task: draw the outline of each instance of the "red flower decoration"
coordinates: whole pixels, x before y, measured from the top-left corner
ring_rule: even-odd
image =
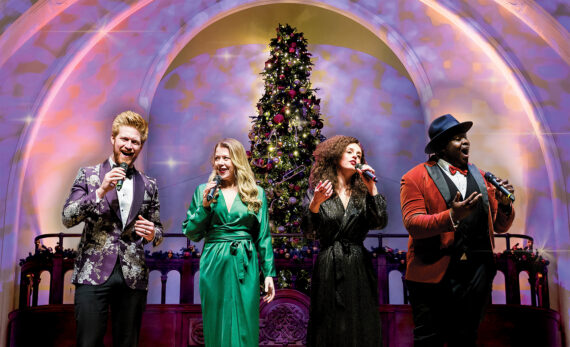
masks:
[[[283,122],[284,120],[284,116],[280,114],[278,114],[273,117],[273,119],[274,123],[279,124]]]

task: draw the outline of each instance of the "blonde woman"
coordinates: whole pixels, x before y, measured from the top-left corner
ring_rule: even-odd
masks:
[[[259,302],[260,298],[258,260],[257,252],[260,253],[262,271],[265,277],[264,286],[266,294],[262,300],[269,302],[274,298],[275,292],[273,278],[275,271],[269,225],[266,196],[263,189],[256,185],[253,173],[249,165],[243,145],[235,139],[224,139],[215,145],[212,162],[213,168],[208,183],[200,185],[195,192],[182,228],[185,235],[193,241],[205,240],[200,265],[200,293],[203,317],[203,332],[206,346],[258,346],[259,334]],[[213,188],[215,192],[215,198],[207,197]],[[216,187],[216,175],[220,184]]]

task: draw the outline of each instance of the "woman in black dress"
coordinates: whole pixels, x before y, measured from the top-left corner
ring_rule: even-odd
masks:
[[[373,270],[370,254],[362,244],[369,230],[383,228],[387,222],[386,205],[385,198],[379,194],[375,182],[364,175],[365,170],[374,173],[372,168],[366,164],[362,147],[357,139],[349,136],[335,136],[319,144],[314,152],[315,160],[310,176],[310,186],[305,202],[307,208],[303,221],[303,231],[307,234],[314,234],[320,242],[320,251],[312,274],[311,305],[307,341],[308,346],[381,346],[381,327],[378,305],[377,278]]]

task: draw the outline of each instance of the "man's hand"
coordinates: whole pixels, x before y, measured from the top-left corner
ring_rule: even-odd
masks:
[[[101,185],[96,192],[98,197],[101,199],[111,190],[114,189],[118,181],[124,179],[127,173],[120,167],[115,167],[110,171],[105,174],[103,181]]]
[[[140,215],[139,214],[138,219],[135,223],[135,230],[136,234],[142,237],[146,240],[150,242],[154,239],[155,232],[154,227],[154,223],[146,219]]]
[[[461,193],[458,191],[455,197],[451,204],[451,212],[454,222],[458,222],[463,219],[467,217],[475,209],[483,194],[474,192],[468,197],[465,200],[461,201]]]
[[[498,189],[495,189],[495,196],[499,203],[503,205],[508,206],[510,205],[512,201]],[[509,185],[508,179],[504,180],[501,179],[497,177],[495,177],[496,181],[502,186],[506,188],[511,194],[514,194],[514,188],[510,183]]]

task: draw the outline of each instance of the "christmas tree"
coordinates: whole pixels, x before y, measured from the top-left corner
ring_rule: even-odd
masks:
[[[266,190],[272,233],[298,233],[302,215],[302,199],[308,187],[308,178],[313,159],[312,154],[317,144],[324,139],[320,129],[324,126],[320,114],[320,99],[316,98],[309,79],[312,66],[311,55],[307,50],[307,42],[302,33],[289,26],[280,24],[277,28],[277,37],[270,40],[270,57],[265,63],[265,67],[262,73],[265,84],[265,92],[257,104],[258,115],[253,117],[253,125],[249,134],[251,149],[248,153],[258,184]]]

